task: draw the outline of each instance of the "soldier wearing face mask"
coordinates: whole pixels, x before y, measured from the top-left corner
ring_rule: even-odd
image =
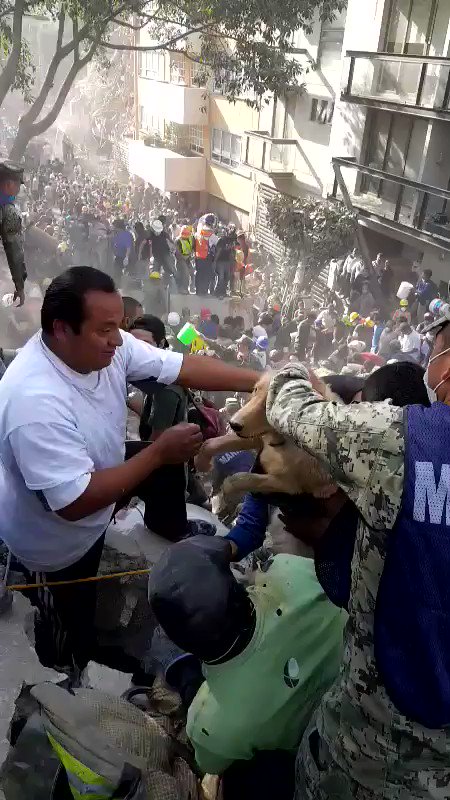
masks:
[[[302,740],[297,759],[296,800],[348,800],[353,797],[368,800],[434,800],[447,797],[450,781],[450,595],[449,590],[450,550],[450,311],[430,326],[435,338],[425,382],[432,406],[410,405],[402,409],[387,402],[342,406],[322,400],[316,378],[302,365],[290,364],[275,375],[268,392],[267,413],[270,424],[323,461],[342,490],[354,503],[360,515],[352,561],[344,655],[339,678],[322,700]]]

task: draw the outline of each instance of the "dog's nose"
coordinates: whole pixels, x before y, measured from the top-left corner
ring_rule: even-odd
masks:
[[[243,425],[237,422],[230,421],[230,426],[234,432],[238,433],[243,430]]]

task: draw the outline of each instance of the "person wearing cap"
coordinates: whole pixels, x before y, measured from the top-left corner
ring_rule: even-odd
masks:
[[[235,761],[251,761],[257,752],[284,750],[293,753],[312,712],[323,693],[337,676],[342,654],[342,634],[347,614],[328,602],[315,576],[313,561],[296,556],[277,555],[264,573],[257,573],[254,587],[247,590],[234,577],[230,569],[231,543],[223,538],[198,536],[169,548],[153,569],[149,579],[149,602],[158,622],[175,645],[198,658],[202,662],[205,681],[188,709],[187,734],[194,748],[197,764],[203,772],[222,775]],[[271,753],[267,752],[267,767]]]
[[[407,299],[403,299],[399,301],[399,306],[393,313],[392,317],[395,323],[403,322],[403,318],[411,324],[411,313],[409,309],[409,304]]]
[[[189,285],[193,276],[193,269],[192,260],[194,256],[194,251],[195,243],[191,226],[184,225],[181,229],[180,235],[175,240],[175,251],[177,270],[177,283],[180,293],[185,294],[189,294]]]
[[[229,286],[232,286],[235,248],[237,242],[236,227],[234,224],[229,224],[226,230],[218,239],[215,251],[214,260],[214,267],[217,278],[215,289],[215,294],[219,299],[224,298],[227,294]]]
[[[351,568],[351,588],[345,652],[340,676],[322,701],[302,741],[297,760],[296,800],[345,800],[360,797],[369,800],[400,798],[431,800],[446,795],[450,780],[450,661],[449,657],[450,607],[448,588],[450,561],[448,542],[450,515],[450,312],[431,324],[435,342],[424,381],[432,406],[413,405],[400,408],[390,403],[366,403],[341,407],[320,398],[315,376],[303,365],[293,363],[274,376],[267,397],[267,418],[274,428],[320,459],[361,514]]]
[[[213,262],[218,239],[214,229],[215,223],[215,216],[212,214],[208,214],[203,217],[204,223],[198,225],[195,237],[195,257],[196,273],[195,278],[196,294],[202,296],[208,295],[213,288],[214,279]]]
[[[256,339],[255,348],[253,353],[259,361],[263,370],[265,370],[267,365],[267,353],[269,345],[269,341],[267,336],[260,336]]]
[[[174,258],[171,251],[173,245],[167,232],[164,227],[164,222],[166,218],[163,214],[156,218],[150,224],[149,234],[151,242],[155,270],[164,276],[166,280],[171,281],[175,286],[175,269]]]
[[[15,201],[23,181],[23,167],[10,161],[0,162],[0,234],[12,279],[15,287],[14,300],[19,299],[19,305],[23,305],[25,301],[24,287],[27,276],[25,264],[21,217],[15,205]]]

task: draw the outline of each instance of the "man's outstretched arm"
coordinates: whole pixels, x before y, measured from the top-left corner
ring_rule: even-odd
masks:
[[[194,355],[185,355],[176,383],[187,388],[200,389],[207,391],[228,391],[251,392],[261,376],[256,371],[231,365],[211,357]]]

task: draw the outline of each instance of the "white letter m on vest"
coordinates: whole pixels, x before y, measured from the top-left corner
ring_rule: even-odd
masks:
[[[429,521],[433,524],[442,524],[443,511],[445,503],[446,511],[445,525],[450,525],[450,464],[442,464],[441,473],[438,486],[436,484],[434,468],[432,462],[416,462],[415,467],[415,483],[414,506],[413,517],[415,521],[421,522],[425,522],[426,518],[426,506],[428,502]]]

